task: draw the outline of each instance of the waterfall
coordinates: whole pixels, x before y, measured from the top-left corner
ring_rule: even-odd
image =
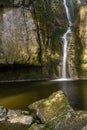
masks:
[[[71,35],[71,28],[72,24],[70,16],[68,7],[66,1],[67,0],[64,0],[64,4],[67,16],[67,17],[69,24],[67,31],[65,33],[62,38],[63,40],[64,45],[63,48],[63,56],[62,69],[62,78],[65,78],[66,80],[67,76],[67,57],[68,43],[68,39],[67,38],[70,33]]]

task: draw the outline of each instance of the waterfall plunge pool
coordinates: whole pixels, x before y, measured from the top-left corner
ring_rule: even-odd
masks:
[[[26,81],[22,81],[4,82],[0,82],[0,106],[3,106],[7,108],[14,109],[26,109],[28,105],[36,101],[41,99],[46,98],[51,94],[56,91],[61,90],[65,93],[72,107],[77,110],[87,110],[87,80],[62,80],[58,81]]]

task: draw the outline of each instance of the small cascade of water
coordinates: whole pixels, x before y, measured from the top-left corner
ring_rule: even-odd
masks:
[[[67,16],[67,17],[69,24],[67,31],[65,33],[62,38],[63,40],[64,45],[63,50],[63,59],[62,66],[63,64],[62,69],[62,78],[65,79],[67,78],[67,57],[68,43],[68,38],[67,40],[68,35],[72,33],[71,30],[71,29],[72,24],[70,16],[69,11],[66,0],[64,0],[64,4]]]

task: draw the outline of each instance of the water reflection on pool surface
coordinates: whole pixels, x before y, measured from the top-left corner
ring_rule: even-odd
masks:
[[[27,108],[28,105],[36,101],[41,99],[46,98],[53,92],[60,90],[64,91],[65,95],[67,96],[70,103],[74,109],[82,109],[87,110],[87,80],[66,80],[62,81],[30,81],[8,82],[0,82],[0,106],[3,106],[7,108],[15,109],[19,109],[19,108],[23,109]]]

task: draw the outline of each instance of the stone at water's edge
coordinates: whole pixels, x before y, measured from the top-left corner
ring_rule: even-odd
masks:
[[[33,117],[31,115],[30,116],[28,111],[14,110],[8,110],[3,107],[0,107],[0,130],[19,130],[19,129],[23,130],[27,130],[29,126],[30,126],[33,121]]]

